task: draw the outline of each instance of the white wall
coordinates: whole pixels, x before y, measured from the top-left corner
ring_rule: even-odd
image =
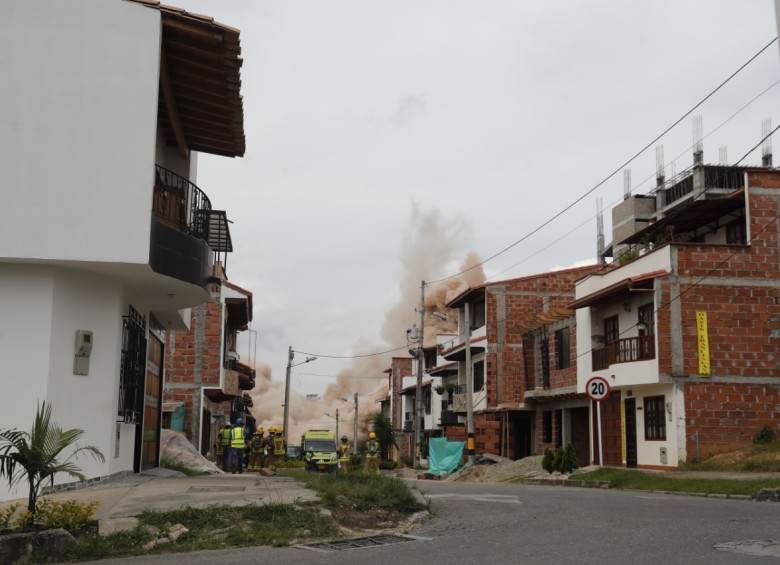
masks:
[[[667,451],[667,461],[666,465],[674,467],[678,466],[678,440],[677,417],[679,413],[676,396],[673,385],[667,384],[652,385],[633,389],[633,395],[636,399],[636,415],[637,457],[639,465],[650,465],[661,466],[660,448],[664,447]],[[665,395],[665,403],[671,403],[672,412],[670,416],[665,413],[666,435],[666,440],[661,441],[653,440],[649,441],[645,440],[644,423],[644,397],[656,396]]]
[[[0,357],[3,361],[0,371],[6,392],[0,398],[0,428],[30,430],[38,403],[45,400],[53,406],[52,420],[65,429],[80,428],[86,432],[79,444],[97,446],[107,459],[102,464],[87,456],[80,456],[75,462],[89,479],[133,469],[134,427],[121,424],[122,434],[119,458],[114,458],[121,350],[122,316],[127,313],[127,294],[120,280],[77,271],[42,266],[20,265],[3,265],[0,272]],[[93,331],[93,344],[88,375],[73,375],[75,334],[78,329]],[[0,500],[26,497],[26,491],[10,492],[4,484],[0,484]],[[55,484],[74,481],[69,476],[56,476]],[[133,304],[144,313],[144,304]]]
[[[0,224],[0,257],[148,263],[150,223],[154,169],[161,25],[159,12],[131,2],[96,0],[70,0],[64,3],[47,0],[5,0],[0,21],[0,67],[3,71],[0,111],[0,170],[4,171],[0,192],[6,209],[14,210]]]

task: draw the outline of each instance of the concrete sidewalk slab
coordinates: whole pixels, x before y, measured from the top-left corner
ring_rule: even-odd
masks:
[[[289,504],[319,500],[316,494],[291,478],[285,477],[263,477],[247,473],[236,475],[211,475],[188,477],[177,472],[161,469],[112,481],[83,489],[49,494],[45,497],[54,500],[74,500],[85,503],[96,501],[98,505],[94,516],[99,522],[100,534],[118,530],[131,529],[137,524],[135,517],[145,510],[173,510],[187,506],[198,508],[216,505],[244,506],[254,504]],[[9,502],[0,504],[0,509],[9,506]],[[26,505],[26,500],[15,501]]]

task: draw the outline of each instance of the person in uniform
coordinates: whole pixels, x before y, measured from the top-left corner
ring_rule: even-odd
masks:
[[[373,431],[369,433],[369,439],[366,445],[367,452],[364,469],[367,472],[379,473],[378,453],[379,449],[379,444],[376,439],[376,435]]]
[[[250,444],[250,456],[248,468],[247,470],[251,472],[256,472],[260,471],[263,453],[265,448],[263,435],[264,431],[262,427],[258,427],[252,437]]]
[[[245,429],[243,424],[243,420],[240,416],[236,421],[236,425],[232,428],[230,438],[231,461],[230,464],[232,475],[237,473],[242,474],[244,471],[244,450],[246,446]]]
[[[338,446],[339,462],[339,467],[341,471],[348,471],[350,463],[350,447],[348,437],[345,435],[341,437],[341,442]]]
[[[222,429],[221,434],[222,460],[222,469],[225,473],[229,471],[231,449],[230,448],[231,423],[228,421]]]

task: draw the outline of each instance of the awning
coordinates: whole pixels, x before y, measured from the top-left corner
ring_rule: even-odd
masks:
[[[427,374],[431,376],[438,377],[446,377],[458,374],[458,364],[454,362],[442,365],[426,370]]]
[[[466,342],[463,342],[441,353],[441,356],[448,361],[466,361]],[[487,344],[487,338],[484,336],[470,340],[470,349],[471,355],[475,355],[485,351]]]
[[[177,409],[185,404],[183,401],[170,401],[168,402],[163,402],[162,409],[162,413],[173,412],[177,410]]]
[[[408,396],[416,392],[416,383],[406,387],[402,390],[400,394]],[[427,380],[422,383],[422,389],[430,388],[433,380]]]
[[[232,401],[235,397],[234,395],[229,395],[224,393],[221,389],[217,388],[207,388],[203,390],[204,395],[212,402],[216,403],[220,403],[228,401]]]
[[[652,223],[619,243],[624,244],[634,244],[655,240],[656,236],[667,233],[670,229],[675,233],[683,233],[692,231],[698,227],[712,223],[727,215],[732,214],[737,210],[745,207],[744,189],[739,189],[727,195],[714,198],[707,198],[695,201],[681,209],[673,211],[666,217]],[[737,216],[728,218],[729,222]]]
[[[575,316],[575,311],[567,308],[551,308],[538,314],[534,317],[519,324],[509,329],[509,333],[525,333],[551,324],[558,321]]]
[[[611,301],[621,295],[633,292],[645,292],[653,290],[653,279],[669,274],[665,269],[651,272],[624,279],[579,299],[569,304],[569,308],[576,310],[577,309],[593,305],[603,301]]]

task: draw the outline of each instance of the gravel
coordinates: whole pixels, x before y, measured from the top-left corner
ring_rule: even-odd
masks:
[[[497,462],[493,464],[471,465],[459,473],[453,475],[449,480],[468,482],[505,482],[520,477],[549,476],[541,467],[542,456],[531,456],[516,460],[490,455],[486,455]]]

